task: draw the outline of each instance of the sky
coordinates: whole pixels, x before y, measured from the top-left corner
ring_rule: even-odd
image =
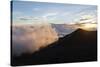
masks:
[[[12,4],[12,19],[14,24],[18,24],[16,23],[23,24],[27,24],[27,23],[29,24],[39,22],[45,21],[49,23],[53,23],[57,24],[62,23],[68,23],[66,24],[70,23],[74,23],[82,17],[89,17],[96,18],[97,16],[97,6],[95,5],[85,5],[73,4],[69,4],[53,3],[39,2],[35,2],[31,1],[33,2],[27,1],[13,1]]]

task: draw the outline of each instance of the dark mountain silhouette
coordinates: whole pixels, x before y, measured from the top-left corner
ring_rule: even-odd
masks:
[[[87,31],[80,29],[79,29],[75,31],[70,34],[65,36],[66,37],[61,38],[56,42],[44,48],[42,48],[38,51],[32,54],[22,54],[21,56],[17,57],[12,57],[11,61],[11,65],[15,66],[20,65],[30,65],[45,64],[49,64],[62,63],[77,62],[92,61],[96,61],[97,59],[97,31]]]

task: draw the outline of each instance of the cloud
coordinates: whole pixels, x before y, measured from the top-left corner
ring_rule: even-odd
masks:
[[[59,13],[55,12],[53,13],[49,13],[45,14],[41,17],[46,18],[47,18],[51,16],[54,16],[58,14]]]
[[[30,16],[17,16],[17,19],[23,21],[28,21],[33,20],[34,17]]]
[[[39,11],[41,9],[39,8],[33,8],[33,11]]]
[[[32,20],[28,18],[18,18],[21,20],[26,20],[24,21],[28,20]]]
[[[38,26],[32,25],[23,25],[17,26],[18,25],[14,26],[13,25],[13,29],[12,38],[13,36],[12,40],[13,38],[12,43],[13,41],[12,45],[13,55],[17,55],[18,56],[22,54],[23,53],[32,53],[38,50],[42,47],[44,47],[51,43],[52,43],[58,39],[57,32],[56,34],[55,30],[52,29],[50,25],[36,25]]]

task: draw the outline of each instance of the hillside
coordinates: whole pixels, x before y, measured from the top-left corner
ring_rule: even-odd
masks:
[[[66,37],[61,38],[56,42],[52,44],[51,44],[45,48],[40,48],[42,49],[32,54],[24,54],[18,57],[12,57],[12,64],[13,66],[18,65],[29,65],[44,64],[48,64],[61,63],[76,62],[92,61],[96,61],[97,59],[97,31],[87,31],[80,29],[79,29],[75,31],[70,34],[65,36]]]

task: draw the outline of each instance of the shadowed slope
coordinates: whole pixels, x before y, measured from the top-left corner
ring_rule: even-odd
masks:
[[[56,42],[52,44],[45,48],[41,48],[41,50],[32,54],[23,54],[22,56],[14,58],[16,57],[13,57],[12,60],[12,65],[29,65],[44,64],[50,64],[59,63],[72,62],[76,62],[91,61],[96,61],[97,59],[97,31],[87,31],[80,29],[79,29],[75,31],[70,34],[65,36],[66,37],[61,38]]]

